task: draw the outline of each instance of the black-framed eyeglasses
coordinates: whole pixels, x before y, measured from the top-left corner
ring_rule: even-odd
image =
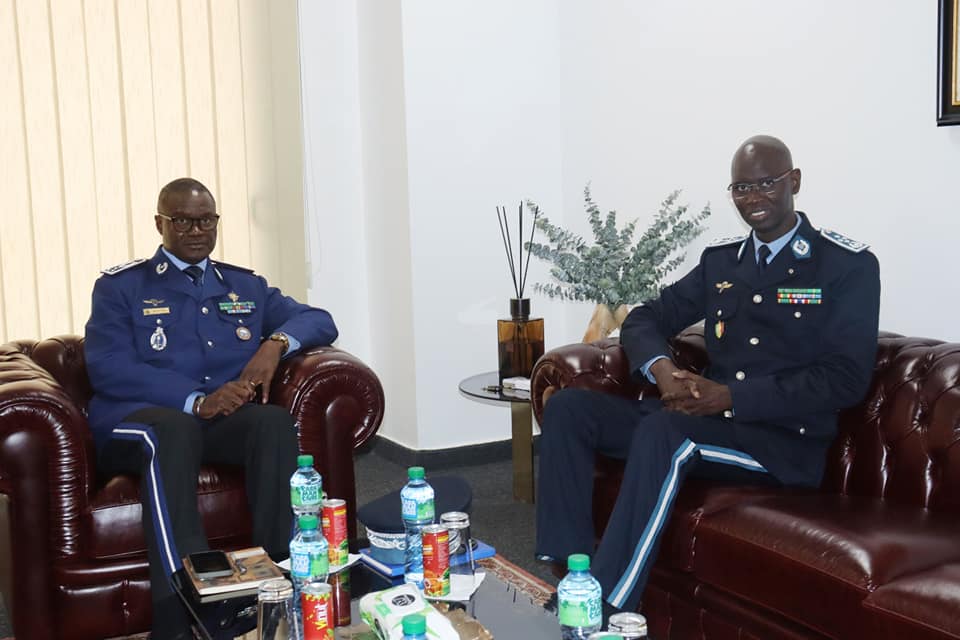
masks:
[[[170,221],[175,231],[182,233],[192,230],[195,226],[204,231],[210,231],[217,227],[220,215],[208,215],[198,218],[192,218],[180,216],[171,216],[158,212],[157,215]]]
[[[731,183],[727,188],[735,198],[745,196],[754,190],[768,194],[773,192],[776,188],[776,184],[790,174],[794,170],[791,169],[778,176],[764,178],[755,183],[745,182]]]

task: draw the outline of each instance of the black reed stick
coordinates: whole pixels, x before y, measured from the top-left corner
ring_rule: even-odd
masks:
[[[537,219],[539,214],[539,209],[538,207],[534,209],[534,217],[530,232],[530,239],[528,244],[526,264],[522,270],[520,288],[520,295],[522,296],[529,271],[530,252],[529,247],[532,242],[536,226]]]
[[[522,204],[522,200],[518,206],[518,217],[519,225],[518,242],[519,252],[518,254],[520,270],[520,282],[518,294],[518,299],[522,299],[523,293],[523,227]]]
[[[496,208],[503,242],[516,294],[519,299],[519,290],[512,250],[512,241],[510,240],[509,225],[506,213],[505,207],[503,208],[502,219],[501,218],[501,206]]]

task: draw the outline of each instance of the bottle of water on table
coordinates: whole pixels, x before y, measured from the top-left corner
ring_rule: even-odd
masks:
[[[568,557],[568,574],[560,582],[557,589],[558,601],[558,614],[563,640],[584,640],[592,633],[600,630],[602,624],[601,585],[589,572],[590,558],[584,554],[573,554]]]
[[[297,456],[298,468],[290,478],[291,506],[294,513],[297,518],[302,515],[319,515],[323,499],[322,480],[321,476],[313,467],[314,459],[312,455],[307,454]]]
[[[294,607],[296,612],[299,630],[303,628],[301,598],[301,593],[303,586],[312,581],[326,581],[329,573],[328,544],[318,528],[318,518],[314,515],[303,515],[298,518],[299,531],[290,543],[290,570],[294,591]]]
[[[433,523],[435,518],[434,490],[425,480],[424,467],[409,467],[408,472],[408,482],[401,491],[402,515],[405,533],[404,582],[413,584],[422,590],[424,577],[421,529],[425,526]]]

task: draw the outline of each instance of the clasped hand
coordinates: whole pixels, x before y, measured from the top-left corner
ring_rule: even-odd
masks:
[[[253,399],[256,393],[257,387],[261,387],[261,402],[265,404],[269,399],[269,389],[282,355],[282,343],[275,341],[265,341],[243,369],[238,380],[229,381],[213,392],[206,396],[198,412],[199,418],[208,419],[219,415],[228,416]]]
[[[696,416],[716,415],[732,408],[732,400],[729,387],[688,371],[679,369],[668,360],[663,359],[656,362],[651,370],[656,380],[664,408],[668,410]]]

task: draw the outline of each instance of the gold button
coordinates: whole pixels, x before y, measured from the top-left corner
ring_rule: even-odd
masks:
[[[749,340],[750,344],[755,346],[759,344],[760,340],[756,337],[751,337]]]
[[[752,299],[755,304],[757,304],[761,303],[763,299],[762,295],[758,294],[755,294]]]
[[[802,313],[800,311],[796,311],[794,314],[794,317],[799,319],[800,318],[802,317]]]
[[[207,315],[209,313],[209,309],[205,306],[201,308],[201,311],[203,315]]]
[[[733,417],[733,412],[730,410],[726,410],[723,412],[723,416],[728,419]]]
[[[735,376],[738,381],[742,381],[744,380],[746,376],[744,372],[742,371],[737,371],[735,375]]]

